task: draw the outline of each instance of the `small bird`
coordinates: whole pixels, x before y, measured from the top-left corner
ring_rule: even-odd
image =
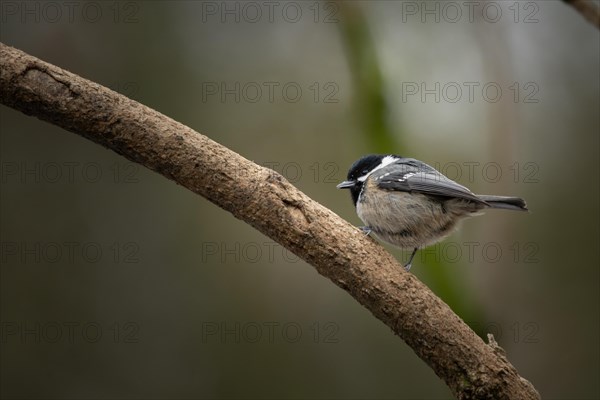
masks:
[[[360,227],[367,235],[372,232],[381,239],[391,244],[404,249],[412,249],[412,254],[404,269],[409,270],[413,259],[418,249],[437,243],[452,232],[456,225],[461,219],[480,214],[481,210],[488,208],[528,211],[526,203],[523,199],[516,197],[485,195],[476,195],[467,188],[451,180],[429,165],[412,158],[405,158],[395,155],[378,155],[374,154],[362,157],[351,166],[346,180],[336,186],[341,189],[349,189],[357,214],[366,226]]]

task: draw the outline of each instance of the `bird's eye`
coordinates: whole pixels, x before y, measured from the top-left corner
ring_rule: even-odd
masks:
[[[367,174],[369,171],[368,169],[364,169],[362,172],[363,175]]]

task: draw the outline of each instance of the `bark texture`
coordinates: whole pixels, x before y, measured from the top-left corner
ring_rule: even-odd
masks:
[[[442,301],[414,276],[408,272],[381,246],[350,224],[297,189],[278,173],[257,165],[201,134],[149,108],[97,84],[0,43],[0,101],[7,106],[49,122],[93,141],[172,180],[207,199],[259,230],[315,267],[318,272],[346,291],[403,339],[447,384],[458,399],[540,399],[539,395],[531,384],[519,375],[493,340],[487,345]]]

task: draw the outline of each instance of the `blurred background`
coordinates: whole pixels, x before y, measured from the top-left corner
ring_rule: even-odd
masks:
[[[599,374],[599,32],[569,5],[554,1],[500,2],[199,2],[69,2],[2,1],[0,41],[115,90],[182,122],[251,160],[280,172],[304,192],[355,225],[359,224],[348,193],[334,189],[354,160],[367,153],[396,153],[425,161],[477,193],[521,196],[527,200],[531,214],[494,211],[464,222],[460,231],[418,254],[411,270],[482,336],[492,332],[522,376],[530,380],[546,399],[597,399],[600,395]],[[0,394],[5,398],[121,399],[126,398],[277,398],[446,399],[452,396],[442,381],[402,341],[347,294],[269,238],[182,187],[72,133],[0,105],[1,205],[0,209],[1,259]],[[387,246],[402,261],[409,254]]]

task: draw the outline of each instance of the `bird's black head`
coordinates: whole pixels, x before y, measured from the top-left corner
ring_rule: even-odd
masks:
[[[372,154],[363,157],[355,162],[350,168],[347,176],[347,180],[337,185],[337,188],[351,189],[350,191],[354,205],[356,206],[357,201],[363,186],[367,174],[377,167],[382,164],[387,155],[383,155]],[[395,158],[400,158],[397,156],[391,156]]]

